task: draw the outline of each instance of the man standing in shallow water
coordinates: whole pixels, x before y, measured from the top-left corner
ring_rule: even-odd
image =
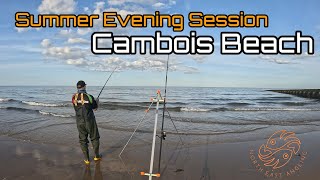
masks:
[[[90,135],[90,139],[92,143],[95,155],[94,160],[94,161],[98,161],[101,160],[101,156],[99,153],[99,137],[100,139],[98,128],[96,122],[95,116],[93,110],[97,110],[98,106],[98,105],[94,97],[86,92],[86,86],[85,82],[81,80],[77,84],[77,88],[78,92],[77,93],[73,95],[72,100],[76,115],[76,119],[77,127],[79,134],[79,140],[82,151],[85,157],[85,161],[84,159],[85,164],[89,165],[90,163],[89,153],[88,146],[89,141],[88,140],[88,135]]]

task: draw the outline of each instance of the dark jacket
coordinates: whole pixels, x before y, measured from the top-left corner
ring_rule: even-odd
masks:
[[[95,119],[95,117],[93,111],[94,109],[98,108],[97,102],[95,100],[93,96],[84,92],[80,93],[73,94],[72,101],[76,114],[76,116],[77,120],[81,120],[85,121],[91,119]]]

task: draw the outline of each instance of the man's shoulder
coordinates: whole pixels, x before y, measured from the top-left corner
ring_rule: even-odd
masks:
[[[90,94],[86,93],[86,95],[90,96],[92,98],[94,97]]]
[[[91,94],[90,94],[86,93],[86,94],[91,102],[96,100],[95,99]]]
[[[93,99],[95,98],[90,94],[86,93],[82,93],[88,96],[88,98]],[[74,93],[72,97],[75,98],[78,94],[78,97],[80,93]]]

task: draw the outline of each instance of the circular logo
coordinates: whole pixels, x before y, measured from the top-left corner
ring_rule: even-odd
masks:
[[[261,161],[265,163],[263,164],[266,166],[272,167],[273,169],[277,169],[282,167],[289,163],[293,155],[297,155],[300,149],[301,142],[296,136],[294,132],[289,132],[285,130],[281,130],[276,132],[268,139],[266,143],[261,145],[259,149],[258,156]]]

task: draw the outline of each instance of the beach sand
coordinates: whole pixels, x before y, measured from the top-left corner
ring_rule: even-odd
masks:
[[[252,141],[234,143],[205,143],[194,144],[187,141],[188,137],[183,137],[184,145],[170,142],[170,137],[164,141],[163,154],[161,166],[161,179],[170,180],[188,179],[189,180],[197,179],[210,180],[241,180],[280,179],[279,173],[282,173],[281,179],[300,180],[315,180],[320,178],[320,159],[319,146],[320,132],[311,132],[296,135],[301,141],[300,156],[295,155],[285,167],[272,171],[271,167],[263,167],[262,162],[263,171],[259,170],[254,162],[258,157],[257,152],[260,146],[267,141],[264,139]],[[122,148],[123,143],[116,143],[101,147],[101,151],[103,158],[100,163],[91,162],[90,166],[85,166],[82,160],[83,157],[81,152],[79,146],[70,146],[50,144],[44,144],[14,139],[10,137],[0,136],[0,145],[0,180],[19,179],[125,179],[147,179],[147,176],[140,176],[140,171],[148,172],[150,157],[150,144],[129,147],[124,153],[121,160],[118,155]],[[156,171],[157,165],[158,152],[156,151],[154,170]],[[209,142],[212,136],[206,136],[205,139]],[[272,172],[274,173],[273,177],[268,177]],[[293,173],[295,166],[299,167]]]

